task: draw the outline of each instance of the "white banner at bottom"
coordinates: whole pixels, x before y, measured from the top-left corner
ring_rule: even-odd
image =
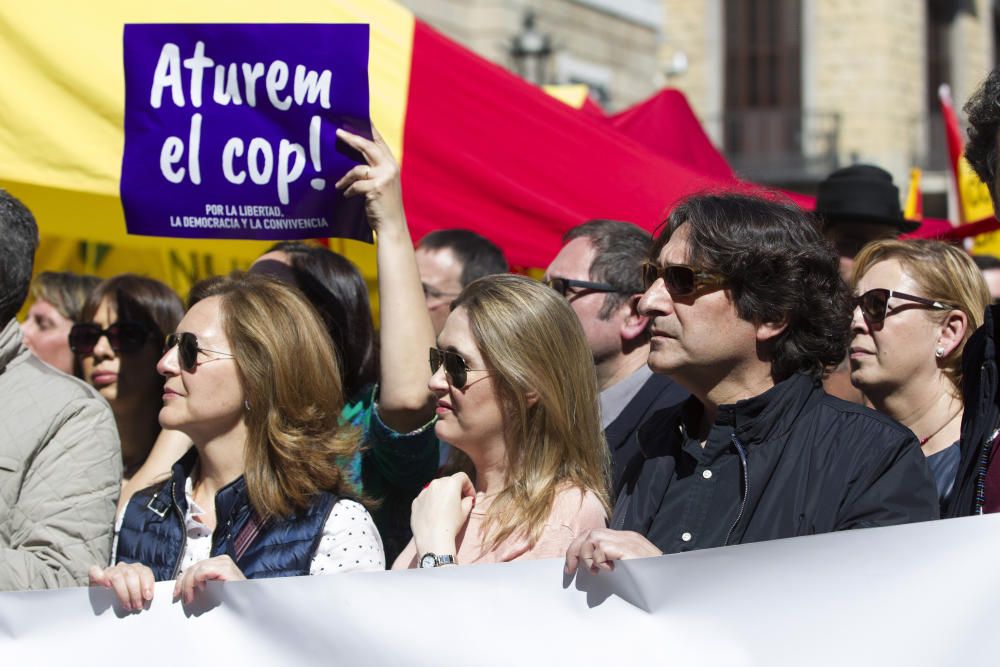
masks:
[[[1000,614],[1000,515],[855,531],[621,562],[611,574],[563,576],[561,560],[380,573],[366,573],[211,584],[196,608],[171,601],[172,582],[157,583],[151,608],[135,615],[115,611],[109,591],[84,588],[0,594],[0,665],[199,665],[315,664],[336,665],[600,665],[604,666],[687,665],[906,665],[997,664],[999,651],[992,640]]]

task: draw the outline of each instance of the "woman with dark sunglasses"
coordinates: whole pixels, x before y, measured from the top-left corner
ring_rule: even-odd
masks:
[[[432,481],[414,502],[411,518],[413,540],[396,560],[393,569],[561,557],[579,533],[604,526],[608,507],[607,484],[610,457],[600,425],[595,368],[580,323],[565,299],[539,282],[515,275],[493,275],[474,281],[460,293],[429,357],[433,374],[429,386],[438,397],[436,434],[467,457],[467,471]]]
[[[434,398],[426,384],[430,376],[425,353],[435,336],[424,302],[412,244],[403,211],[398,167],[387,145],[376,132],[372,140],[345,133],[341,138],[359,151],[369,163],[353,168],[337,185],[348,196],[364,197],[367,220],[378,234],[377,259],[379,269],[380,331],[374,331],[366,283],[351,261],[327,249],[293,242],[277,244],[256,261],[249,272],[268,275],[299,289],[317,311],[338,355],[345,400],[341,416],[344,423],[362,428],[365,443],[359,452],[343,462],[351,482],[376,502],[372,512],[382,537],[386,555],[393,559],[410,540],[409,515],[413,499],[438,471],[439,445],[434,433]],[[126,493],[145,487],[162,474],[191,447],[189,442],[167,442],[160,441]],[[211,291],[213,282],[221,278],[211,278],[194,286],[188,299],[191,306]]]
[[[942,505],[951,493],[959,462],[959,441],[963,411],[962,390],[962,350],[971,333],[980,326],[990,295],[974,261],[961,249],[941,242],[918,240],[882,240],[866,245],[854,260],[853,281],[856,296],[849,356],[852,382],[873,407],[910,428],[918,438],[936,482]]]
[[[91,568],[91,583],[114,589],[124,609],[137,612],[152,600],[154,581],[177,579],[174,595],[190,603],[208,580],[232,580],[385,569],[380,535],[339,464],[354,455],[359,443],[359,430],[339,421],[344,398],[337,355],[316,312],[299,292],[270,278],[247,273],[212,282],[203,299],[193,306],[167,340],[167,348],[157,367],[166,380],[159,420],[164,428],[183,432],[195,445],[174,467],[169,479],[133,495],[117,527],[113,566]]]
[[[164,333],[174,331],[183,314],[183,306],[176,294],[166,285],[156,280],[132,274],[122,274],[103,281],[90,292],[82,308],[81,321],[70,329],[69,344],[80,363],[84,380],[96,388],[109,403],[114,413],[121,441],[123,461],[123,479],[126,483],[146,459],[161,431],[158,416],[162,403],[163,378],[157,373],[156,364],[161,354]]]

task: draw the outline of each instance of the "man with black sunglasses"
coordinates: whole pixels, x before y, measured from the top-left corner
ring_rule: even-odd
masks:
[[[611,220],[593,220],[570,229],[563,237],[563,246],[546,271],[545,282],[567,299],[580,320],[593,355],[600,391],[601,417],[612,458],[612,481],[616,486],[628,461],[639,451],[636,436],[639,425],[657,410],[684,401],[688,393],[666,376],[653,373],[647,365],[649,350],[648,319],[637,312],[637,305],[643,290],[640,267],[648,256],[652,241],[650,234],[636,225]]]
[[[629,463],[619,488],[610,528],[581,535],[567,550],[566,569],[571,573],[580,564],[594,572],[612,568],[615,560],[863,527],[882,526],[937,518],[937,492],[914,434],[875,411],[828,396],[819,384],[824,371],[842,359],[849,341],[851,296],[838,273],[838,259],[808,216],[794,205],[746,195],[723,194],[694,196],[675,207],[653,247],[653,265],[642,272],[648,287],[637,309],[651,321],[650,368],[669,375],[693,394],[685,403],[658,412],[639,428],[640,453]]]
[[[122,469],[120,444],[114,418],[108,404],[90,386],[49,366],[34,357],[23,344],[16,315],[27,295],[38,238],[37,224],[29,210],[10,194],[0,189],[0,321],[0,526],[0,590],[20,590],[87,585],[89,565],[108,561]]]

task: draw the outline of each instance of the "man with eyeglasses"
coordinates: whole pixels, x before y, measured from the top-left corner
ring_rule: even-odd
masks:
[[[436,335],[440,333],[449,314],[452,301],[456,299],[463,288],[474,280],[484,276],[508,272],[508,265],[501,250],[489,240],[477,233],[467,229],[451,229],[431,232],[422,238],[416,247],[416,260],[425,298]]]
[[[594,359],[600,392],[601,417],[612,458],[612,483],[617,485],[627,463],[639,450],[635,437],[640,424],[657,410],[679,403],[687,397],[688,393],[666,376],[654,374],[647,365],[649,350],[648,319],[636,311],[642,288],[640,269],[653,242],[651,235],[634,224],[607,220],[593,220],[570,229],[564,236],[562,248],[550,264],[545,275],[546,282],[566,298],[579,318]]]
[[[0,191],[0,294],[0,517],[0,591],[50,588],[87,585],[89,565],[108,561],[122,469],[120,445],[114,417],[107,403],[90,386],[49,366],[34,357],[23,344],[16,315],[27,295],[38,238],[37,224],[29,210],[8,192]]]
[[[824,370],[842,359],[849,341],[851,294],[839,276],[837,258],[808,216],[793,205],[748,195],[722,194],[694,196],[675,207],[653,247],[653,262],[643,270],[647,288],[637,310],[651,320],[650,368],[672,377],[693,394],[684,404],[658,412],[639,429],[640,454],[630,462],[619,490],[610,528],[582,534],[568,549],[565,568],[572,573],[580,564],[593,572],[612,568],[615,560],[864,527],[891,525],[937,518],[938,507],[935,487],[915,436],[904,427],[870,409],[836,399],[823,391],[820,382]]]

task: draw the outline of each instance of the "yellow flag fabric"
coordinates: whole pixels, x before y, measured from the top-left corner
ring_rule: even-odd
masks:
[[[249,241],[162,239],[127,235],[118,193],[124,136],[123,26],[127,23],[370,23],[371,43],[369,67],[372,119],[396,155],[401,160],[412,48],[414,19],[412,13],[390,0],[173,0],[159,4],[130,0],[95,0],[87,2],[0,0],[0,70],[4,82],[0,100],[0,185],[25,202],[39,221],[42,240],[35,271],[54,269],[85,271],[106,277],[129,269],[164,281],[183,295],[196,279],[235,268],[245,268],[269,243]],[[374,250],[366,244],[332,239],[331,247],[356,262],[369,282],[375,278]]]
[[[911,168],[910,173],[910,178],[903,215],[906,220],[922,220],[923,216],[922,197],[920,183],[921,185],[922,170],[918,168]]]
[[[963,155],[959,160],[957,179],[959,191],[959,201],[962,208],[962,219],[969,222],[976,222],[994,217],[992,202],[988,188],[974,171]],[[973,254],[985,254],[1000,256],[1000,232],[992,232],[974,236],[972,250]]]
[[[964,156],[961,156],[958,163],[958,186],[960,190],[960,200],[962,208],[962,220],[969,222],[975,222],[993,217],[994,213],[991,198],[988,188],[974,171]]]
[[[542,87],[546,93],[573,108],[578,109],[582,108],[588,97],[590,91],[589,86],[582,84],[563,84],[561,85],[546,85]]]

